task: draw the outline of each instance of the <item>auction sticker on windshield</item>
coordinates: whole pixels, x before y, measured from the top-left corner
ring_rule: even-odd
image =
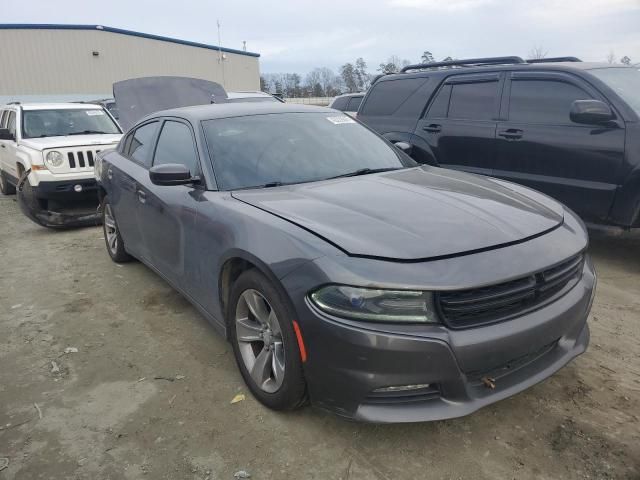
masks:
[[[345,115],[344,116],[340,116],[326,117],[327,119],[328,120],[334,124],[338,125],[340,124],[357,123],[353,119]]]
[[[100,110],[87,110],[86,113],[89,116],[97,116],[104,115],[104,112]]]

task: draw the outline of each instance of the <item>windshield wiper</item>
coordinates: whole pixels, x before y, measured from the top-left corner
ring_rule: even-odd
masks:
[[[328,179],[333,179],[338,178],[358,176],[389,171],[398,170],[404,167],[387,167],[385,168],[365,168],[359,169],[355,171],[342,174],[327,178]]]
[[[94,134],[108,134],[108,132],[93,130],[83,130],[85,131],[76,132],[72,132],[67,134],[67,136],[75,135]]]

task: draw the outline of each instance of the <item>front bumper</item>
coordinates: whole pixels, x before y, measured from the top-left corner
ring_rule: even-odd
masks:
[[[407,334],[376,330],[376,325],[349,325],[318,310],[307,300],[297,308],[303,328],[308,355],[305,371],[311,399],[314,404],[346,417],[369,422],[407,422],[440,420],[467,415],[485,406],[518,393],[545,379],[585,351],[589,342],[589,330],[586,323],[595,290],[595,274],[591,262],[587,261],[584,266],[582,278],[570,291],[556,301],[530,313],[502,323],[455,331],[439,326],[426,326]],[[372,392],[383,387],[418,384],[431,386],[430,392],[412,398],[402,395],[377,395]],[[487,388],[482,377],[495,379],[495,389]]]
[[[100,216],[98,210],[98,187],[95,178],[82,178],[52,181],[41,181],[34,186],[29,183],[29,172],[18,181],[17,192],[18,202],[21,210],[26,216],[39,225],[51,228],[68,228],[98,225],[100,221]]]

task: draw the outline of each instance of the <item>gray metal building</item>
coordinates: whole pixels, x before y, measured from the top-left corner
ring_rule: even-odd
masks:
[[[0,104],[10,101],[62,101],[98,99],[112,96],[112,84],[117,81],[136,77],[160,75],[174,75],[200,78],[219,82],[228,90],[259,90],[259,54],[255,53],[97,25],[66,25],[0,24]]]

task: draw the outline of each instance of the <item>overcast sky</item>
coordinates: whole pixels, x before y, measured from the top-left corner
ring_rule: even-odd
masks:
[[[184,0],[169,2],[146,0],[2,0],[2,23],[76,23],[99,24],[217,45],[216,19],[221,20],[222,46],[239,49],[246,39],[248,50],[261,53],[261,72],[296,72],[304,74],[316,66],[328,66],[337,72],[340,65],[361,56],[368,63],[370,72],[392,54],[416,63],[425,49],[431,51],[438,60],[449,55],[457,58],[504,55],[526,56],[534,46],[542,46],[550,56],[574,55],[586,60],[604,61],[612,50],[618,59],[625,55],[640,63],[640,0],[383,0],[353,1],[321,0],[243,1]]]

